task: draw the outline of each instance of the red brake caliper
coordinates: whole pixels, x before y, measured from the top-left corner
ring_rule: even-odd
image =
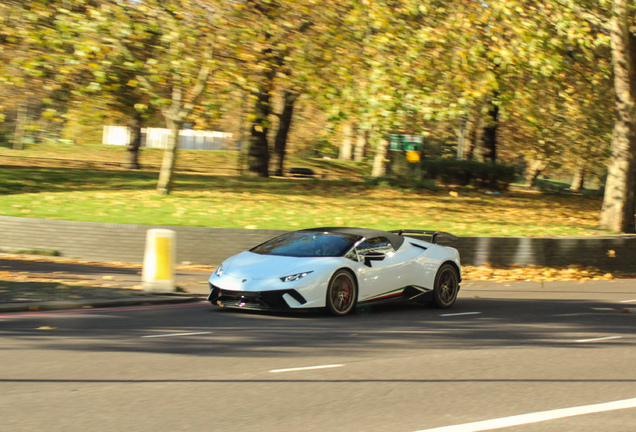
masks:
[[[346,284],[344,288],[344,293],[343,300],[345,305],[349,303],[350,293],[350,289],[349,284]]]

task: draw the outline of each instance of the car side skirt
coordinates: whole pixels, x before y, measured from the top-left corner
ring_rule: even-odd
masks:
[[[411,301],[416,302],[425,302],[432,299],[433,290],[431,289],[412,285],[386,292],[368,299],[360,300],[357,304],[374,304],[387,303]]]

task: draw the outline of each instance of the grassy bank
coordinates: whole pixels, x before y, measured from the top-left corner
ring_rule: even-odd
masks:
[[[499,195],[468,189],[441,189],[437,192],[394,189],[354,180],[334,180],[254,179],[235,176],[218,176],[192,172],[177,173],[175,192],[168,197],[160,197],[154,192],[158,174],[151,170],[136,171],[74,167],[8,165],[0,154],[0,215],[68,220],[159,225],[194,226],[259,229],[293,229],[316,226],[359,226],[382,229],[397,229],[401,228],[445,230],[461,236],[580,236],[604,234],[596,229],[601,203],[601,199],[576,196],[543,195],[533,192],[518,191]]]
[[[95,144],[91,145],[78,145],[58,143],[28,144],[24,150],[18,151],[0,146],[0,163],[10,165],[51,167],[50,166],[81,168],[88,167],[115,169],[125,160],[125,148],[121,146]],[[204,174],[237,176],[245,166],[244,158],[237,151],[217,151],[179,150],[176,166],[178,171]],[[316,158],[308,158],[288,157],[286,163],[287,168],[304,167],[313,169],[318,175],[329,179],[352,178],[359,180],[370,174],[370,165],[363,163]],[[156,171],[161,166],[164,150],[142,147],[139,151],[139,162],[145,171]]]

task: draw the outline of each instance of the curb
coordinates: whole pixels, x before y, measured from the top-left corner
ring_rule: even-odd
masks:
[[[21,312],[29,312],[63,310],[121,307],[127,306],[150,305],[173,304],[185,303],[201,301],[204,297],[198,296],[184,296],[174,295],[172,296],[163,296],[137,297],[122,299],[86,300],[69,300],[42,302],[28,302],[8,304],[0,304],[0,313]]]

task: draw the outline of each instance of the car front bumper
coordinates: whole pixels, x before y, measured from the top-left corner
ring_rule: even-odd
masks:
[[[210,293],[206,299],[212,303],[222,307],[256,310],[288,310],[295,306],[301,306],[307,303],[306,299],[294,289],[277,290],[256,292],[252,291],[242,291],[226,290],[209,283],[210,289]]]

